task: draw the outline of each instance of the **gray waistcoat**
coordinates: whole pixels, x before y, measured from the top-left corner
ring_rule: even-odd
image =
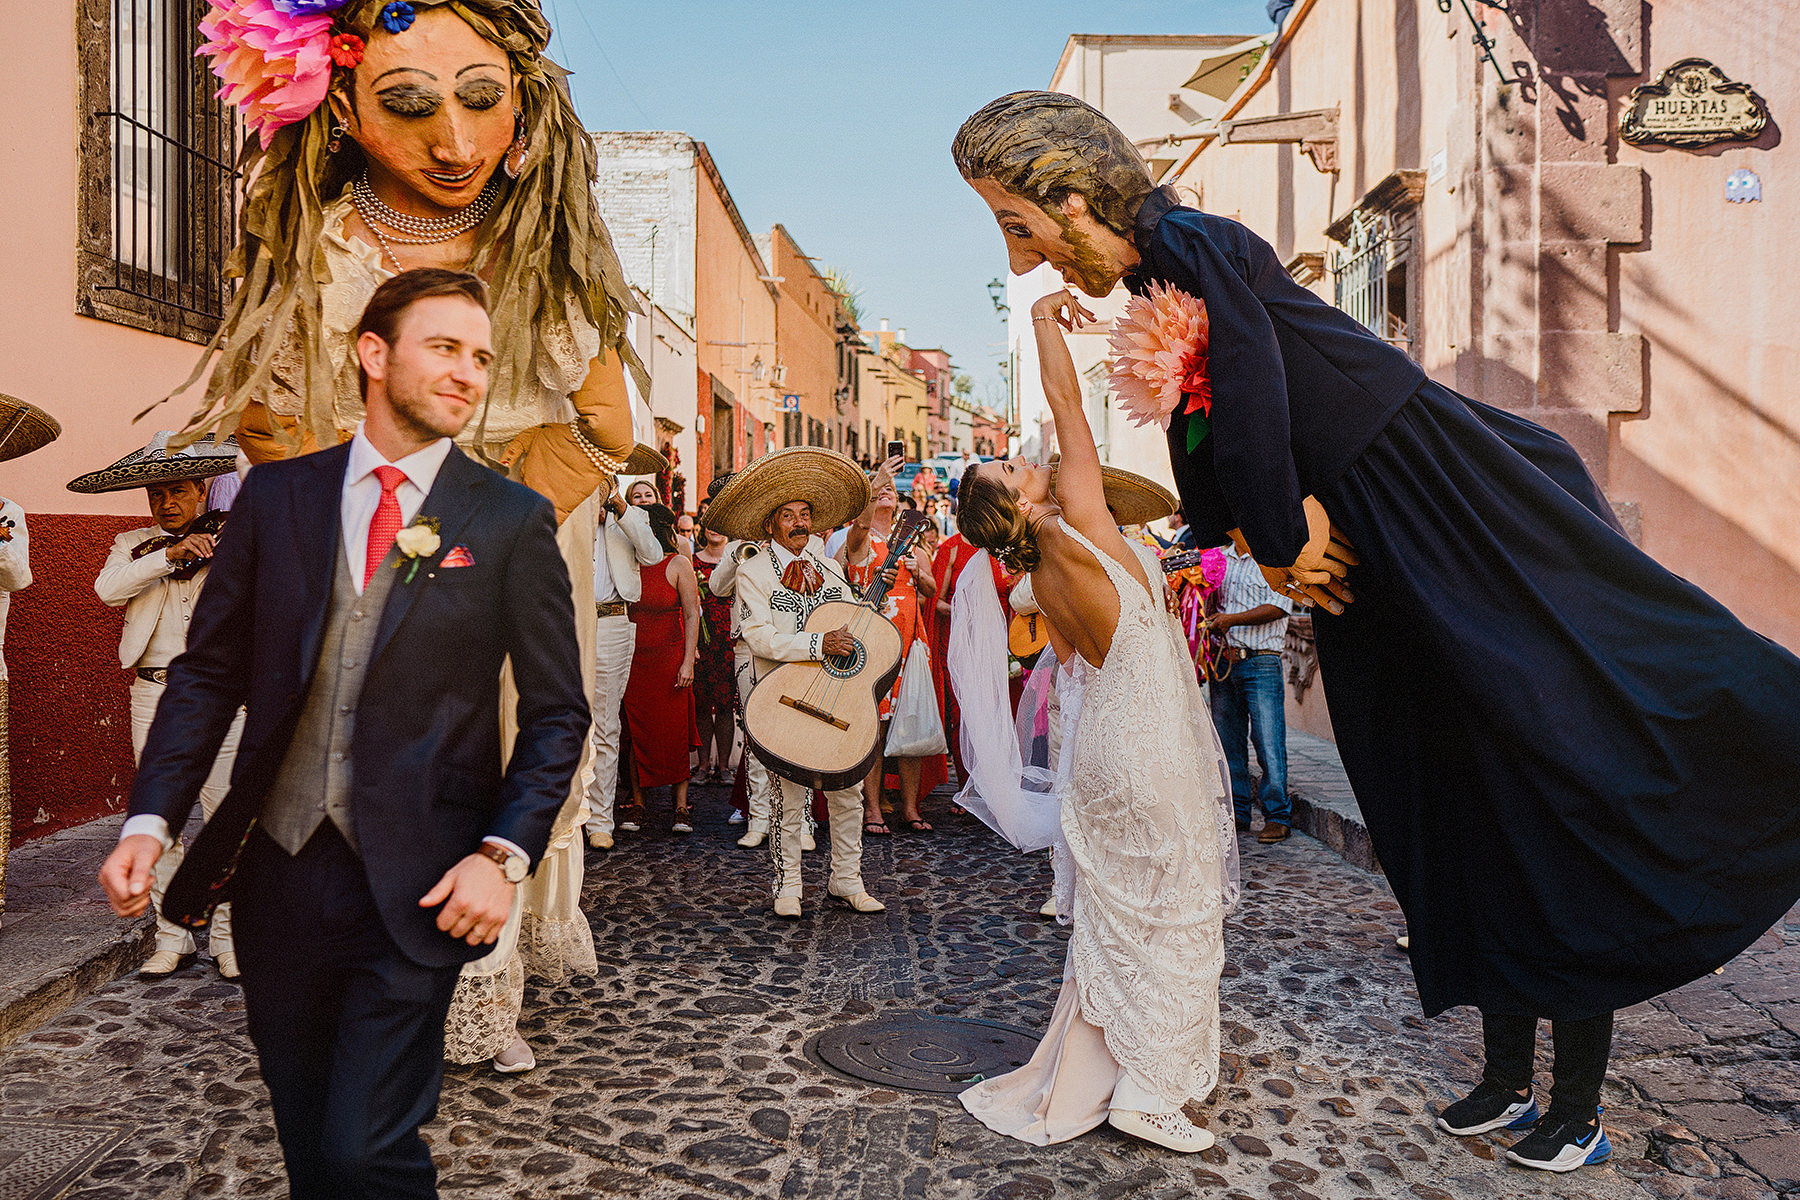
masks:
[[[263,803],[260,821],[266,833],[291,855],[298,854],[328,815],[352,848],[361,854],[349,809],[353,775],[352,748],[356,711],[383,609],[398,572],[390,566],[395,557],[392,550],[361,596],[356,595],[341,542],[336,549],[332,596],[316,667],[303,709],[274,784]]]

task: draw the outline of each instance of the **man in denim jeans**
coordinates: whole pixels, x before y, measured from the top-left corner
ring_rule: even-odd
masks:
[[[1220,594],[1219,611],[1206,622],[1213,633],[1225,636],[1228,674],[1210,685],[1213,717],[1230,771],[1237,829],[1249,831],[1253,796],[1259,799],[1266,819],[1258,840],[1262,844],[1279,843],[1289,836],[1291,808],[1288,792],[1282,653],[1292,602],[1269,587],[1254,560],[1229,543],[1225,548],[1227,568]],[[1260,788],[1254,786],[1249,769],[1246,736],[1253,745],[1263,773]]]

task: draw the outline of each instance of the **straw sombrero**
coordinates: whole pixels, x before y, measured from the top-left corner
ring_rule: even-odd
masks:
[[[180,480],[198,480],[224,474],[235,469],[238,447],[234,438],[228,437],[220,443],[211,435],[206,435],[179,451],[169,452],[166,444],[174,435],[172,431],[159,431],[145,448],[135,451],[107,467],[78,477],[67,485],[69,490],[85,494],[109,493]]]
[[[25,455],[54,441],[62,433],[59,422],[41,409],[25,401],[0,393],[0,461],[5,461]]]
[[[1167,489],[1147,477],[1112,466],[1103,465],[1101,469],[1106,503],[1120,525],[1140,525],[1169,516],[1178,508],[1178,501]],[[1053,468],[1052,485],[1054,489],[1057,474]]]
[[[838,452],[817,447],[793,447],[765,455],[734,474],[712,499],[705,518],[705,526],[734,539],[757,540],[766,537],[764,523],[769,514],[786,504],[802,500],[811,505],[814,529],[823,531],[848,522],[868,506],[870,494],[867,478],[853,460]]]
[[[668,469],[670,465],[667,459],[652,446],[639,442],[617,474],[621,476],[633,476],[654,475]]]

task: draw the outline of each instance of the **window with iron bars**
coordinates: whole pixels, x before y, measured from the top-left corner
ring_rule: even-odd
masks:
[[[197,26],[207,7],[204,0],[79,0],[81,34],[79,84],[85,121],[80,143],[81,188],[76,309],[82,314],[200,343],[215,331],[231,292],[223,270],[236,241],[235,170],[240,134],[236,111],[214,96],[219,84],[195,53],[202,39]]]
[[[1399,214],[1383,213],[1354,221],[1349,245],[1332,253],[1331,270],[1334,277],[1336,306],[1377,335],[1410,355],[1414,353],[1412,306],[1417,288],[1413,286],[1413,212]]]

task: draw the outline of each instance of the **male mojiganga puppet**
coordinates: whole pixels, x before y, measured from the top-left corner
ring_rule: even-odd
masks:
[[[233,429],[250,460],[261,463],[348,440],[363,414],[354,332],[374,289],[404,269],[439,267],[474,272],[488,283],[494,354],[486,403],[456,440],[553,502],[571,580],[584,660],[593,658],[592,553],[599,506],[614,489],[614,475],[656,471],[661,457],[635,443],[625,370],[646,381],[625,337],[625,314],[636,309],[591,191],[596,151],[574,112],[560,68],[542,55],[551,31],[534,0],[215,0],[200,26],[212,67],[261,143],[247,162],[239,245],[227,271],[241,283],[210,350],[218,351],[203,403],[183,435]],[[594,967],[592,939],[579,907],[583,798],[578,777],[546,855],[492,954],[466,968],[452,1015],[447,1055],[462,1063],[492,1057],[502,1071],[528,1070],[533,1058],[513,1026],[522,999],[524,967],[551,978]],[[509,745],[514,728],[510,683],[501,715]]]
[[[1201,547],[1238,538],[1278,586],[1314,599],[1321,672],[1341,754],[1382,864],[1408,919],[1415,979],[1426,1015],[1466,1003],[1482,1010],[1488,1061],[1480,1087],[1439,1116],[1452,1134],[1532,1126],[1508,1156],[1521,1165],[1568,1171],[1610,1152],[1596,1112],[1615,1011],[1687,982],[1729,960],[1780,918],[1800,892],[1800,745],[1800,662],[1634,547],[1571,446],[1551,432],[1433,383],[1413,361],[1289,278],[1270,246],[1239,223],[1188,208],[1153,181],[1133,144],[1096,109],[1063,94],[1020,92],[997,99],[966,121],[952,147],[958,170],[994,211],[1017,274],[1047,263],[1096,298],[1125,283],[1137,312],[1187,313],[1161,328],[1205,330],[1186,347],[1195,368],[1158,403],[1115,367],[1123,402],[1167,428],[1174,476]],[[1530,1090],[1535,1023],[1554,1020],[1557,1076],[1542,1120]]]

